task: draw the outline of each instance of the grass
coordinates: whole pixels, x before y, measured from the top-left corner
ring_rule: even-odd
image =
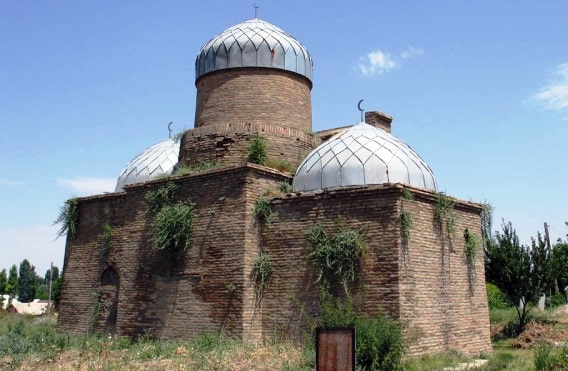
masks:
[[[215,333],[203,333],[194,341],[155,340],[146,335],[134,340],[112,336],[77,336],[58,334],[55,330],[56,319],[52,316],[31,317],[12,314],[0,311],[0,369],[56,369],[65,370],[88,369],[151,369],[226,370],[230,369],[263,370],[312,370],[315,365],[315,351],[312,345],[273,340],[258,346]],[[493,353],[479,356],[488,361],[480,370],[534,370],[537,358],[544,365],[558,365],[568,354],[568,348],[555,348],[541,345],[546,339],[533,343],[534,347],[520,348],[518,342],[525,334],[515,338],[503,336],[493,342]],[[455,352],[446,354],[425,356],[408,359],[402,363],[401,369],[409,371],[432,370],[442,370],[447,367],[454,367],[461,363],[470,362],[474,359]],[[531,323],[565,341],[568,337],[568,315],[545,311],[535,312]],[[504,326],[514,319],[514,308],[491,310],[492,326]]]

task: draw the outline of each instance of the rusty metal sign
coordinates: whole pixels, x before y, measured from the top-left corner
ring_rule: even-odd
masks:
[[[355,370],[355,328],[322,328],[318,327],[316,330],[316,371],[336,371]]]

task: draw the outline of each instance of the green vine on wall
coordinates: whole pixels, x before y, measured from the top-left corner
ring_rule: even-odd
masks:
[[[442,193],[438,193],[435,204],[434,220],[441,232],[445,225],[445,227],[449,237],[451,238],[455,237],[456,229],[456,220],[457,218],[454,209],[455,203],[448,197]]]
[[[329,235],[324,227],[318,224],[307,231],[306,236],[308,248],[308,257],[313,268],[318,276],[316,282],[320,283],[321,288],[326,291],[337,283],[341,283],[346,293],[349,293],[349,288],[357,281],[364,256],[366,252],[366,243],[362,234],[357,231],[342,226],[339,232],[333,235]]]
[[[480,248],[479,244],[479,240],[478,236],[471,232],[466,228],[464,231],[464,242],[465,240],[464,249],[464,256],[469,268],[474,269],[475,267],[475,261]]]
[[[272,275],[273,271],[273,265],[271,257],[267,254],[261,253],[256,258],[253,264],[251,272],[250,277],[254,284],[255,288],[255,292],[257,299],[260,299],[264,290]]]
[[[179,187],[173,183],[167,183],[154,191],[149,191],[146,197],[147,205],[147,211],[152,215],[152,240],[154,248],[158,250],[174,250],[180,248],[187,249],[191,243],[192,239],[192,228],[195,217],[195,204],[188,201],[176,201],[176,197],[178,192]]]
[[[413,226],[413,221],[412,214],[408,211],[402,211],[399,218],[400,220],[400,225],[402,236],[407,240],[409,239],[410,235],[410,231]]]
[[[412,192],[407,188],[403,188],[402,191],[402,198],[405,200],[410,201],[414,200],[414,196]]]
[[[270,223],[272,212],[268,199],[264,197],[260,197],[254,202],[253,207],[253,212],[256,217],[260,220],[267,223]]]
[[[53,224],[62,224],[57,234],[57,238],[67,234],[73,238],[75,236],[78,220],[79,211],[77,198],[72,198],[65,201],[64,205],[60,207],[60,211],[58,216]]]
[[[111,225],[107,222],[103,227],[103,247],[105,250],[109,250],[112,246],[112,229]]]
[[[96,332],[98,326],[98,322],[100,315],[102,307],[102,292],[99,290],[94,293],[95,297],[96,298],[92,308],[91,315],[89,330],[90,333],[92,334]]]

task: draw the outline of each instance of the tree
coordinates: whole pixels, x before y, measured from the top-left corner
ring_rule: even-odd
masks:
[[[552,258],[552,269],[554,278],[557,279],[561,291],[568,286],[568,242],[563,242],[559,239],[558,242],[554,245],[553,249]]]
[[[515,306],[519,321],[518,328],[519,332],[523,331],[527,320],[527,316],[541,295],[550,284],[551,270],[550,258],[547,253],[546,245],[539,233],[537,240],[532,240],[531,247],[521,245],[515,230],[510,222],[506,223],[502,221],[502,233],[495,232],[495,242],[488,244],[486,251],[486,262],[487,266],[486,279],[500,288],[514,304],[524,303],[524,305]]]
[[[7,274],[6,269],[3,269],[0,273],[0,295],[2,295],[6,293],[7,279]]]
[[[35,267],[31,265],[27,259],[24,259],[21,263],[19,269],[18,294],[19,301],[25,303],[33,301],[35,298],[36,290],[37,276],[35,272]]]
[[[16,296],[18,284],[18,270],[15,264],[10,269],[6,286],[5,292],[12,297]]]

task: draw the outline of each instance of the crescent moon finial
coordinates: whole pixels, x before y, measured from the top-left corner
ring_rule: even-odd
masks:
[[[364,110],[361,106],[361,104],[364,100],[365,99],[361,99],[358,103],[357,105],[358,109],[361,113],[361,122],[364,122],[365,120],[364,114]]]
[[[169,138],[171,139],[171,135],[172,131],[171,127],[173,123],[174,122],[170,122],[168,125]]]

